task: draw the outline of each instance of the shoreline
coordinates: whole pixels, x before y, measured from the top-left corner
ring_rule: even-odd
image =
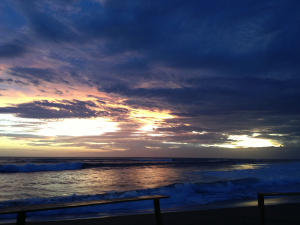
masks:
[[[252,206],[246,207],[225,208],[217,209],[209,209],[189,211],[171,212],[166,212],[162,213],[162,217],[164,225],[196,225],[200,224],[219,225],[241,225],[239,224],[248,225],[259,224],[258,211],[258,207]],[[156,222],[154,213],[143,214],[118,216],[99,218],[93,218],[69,220],[36,222],[26,222],[26,224],[33,225],[83,225],[87,224],[92,225],[105,224],[140,225],[140,224],[147,225],[154,225]],[[271,205],[267,205],[265,209],[266,215],[266,224],[271,225],[299,224],[300,220],[300,215],[299,211],[300,207],[300,203],[286,203],[288,204]]]
[[[239,199],[235,200],[227,200],[194,206],[167,208],[169,209],[161,209],[164,221],[165,216],[169,224],[182,224],[175,221],[181,221],[183,225],[183,221],[179,218],[172,220],[180,215],[183,217],[195,218],[199,213],[208,222],[210,217],[214,217],[213,215],[224,217],[244,217],[248,214],[251,215],[247,220],[257,220],[257,223],[248,223],[251,224],[258,224],[258,210],[257,199]],[[122,222],[117,224],[128,224],[123,222],[123,220],[128,220],[129,225],[131,220],[136,221],[147,220],[152,221],[152,224],[156,224],[153,209],[148,210],[130,211],[124,211],[112,213],[104,213],[84,214],[80,217],[75,218],[69,215],[63,216],[58,216],[56,220],[54,215],[47,218],[40,219],[36,216],[33,220],[29,218],[26,222],[26,224],[39,225],[61,225],[82,224],[88,222],[89,224],[100,223],[100,221],[107,221],[107,224],[114,224],[113,221],[121,220]],[[266,219],[272,215],[276,215],[275,211],[283,215],[292,213],[296,207],[299,213],[300,205],[300,196],[282,196],[284,197],[270,198],[266,198],[265,201]],[[9,219],[7,220],[0,221],[0,224],[8,225],[9,224],[15,224],[16,219]],[[300,223],[300,218],[294,218],[293,221],[298,219],[298,223]],[[192,220],[188,225],[194,224]],[[291,217],[291,215],[287,215],[287,219]],[[228,216],[224,215],[228,212]],[[211,225],[215,223],[207,223]]]

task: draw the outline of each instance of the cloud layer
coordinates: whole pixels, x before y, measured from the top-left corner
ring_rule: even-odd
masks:
[[[167,143],[186,143],[196,148],[223,145],[230,145],[238,142],[231,138],[235,136],[254,138],[258,141],[265,140],[276,146],[299,147],[300,123],[300,76],[300,43],[299,15],[300,2],[296,0],[242,1],[223,0],[219,1],[160,1],[142,2],[134,0],[84,1],[16,1],[1,1],[0,6],[1,31],[0,48],[0,96],[7,98],[1,102],[0,115],[14,115],[19,118],[44,119],[70,119],[105,118],[118,123],[119,131],[112,134],[115,143],[119,143],[149,127],[148,134],[143,136],[143,145],[138,138],[129,140],[139,146],[160,148]],[[85,141],[77,146],[86,146]],[[154,141],[151,135],[158,135]],[[118,147],[106,147],[112,150]]]

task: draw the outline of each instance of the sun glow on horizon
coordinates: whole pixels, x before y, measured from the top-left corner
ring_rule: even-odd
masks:
[[[233,142],[232,144],[236,147],[246,147],[244,148],[251,147],[278,147],[281,145],[277,143],[273,143],[269,140],[260,138],[250,137],[246,135],[231,135],[230,134],[229,139],[234,141]]]
[[[53,136],[85,136],[100,135],[106,132],[114,132],[119,130],[117,122],[112,122],[107,119],[102,118],[92,119],[77,119],[49,120],[33,119],[29,119],[19,118],[11,114],[5,114],[0,117],[2,127],[5,127],[5,130],[0,131],[0,133],[12,134],[13,133],[23,135]]]
[[[52,122],[49,123],[43,126],[41,130],[39,130],[38,135],[49,136],[85,136],[98,135],[102,134],[106,132],[114,132],[119,129],[116,122],[109,122],[108,120],[99,118],[97,119],[66,119],[62,121]]]
[[[143,124],[138,130],[138,131],[147,133],[150,136],[161,136],[161,134],[152,134],[148,132],[154,132],[155,130],[156,129],[160,127],[159,124],[165,120],[163,119],[174,118],[174,116],[169,114],[169,112],[168,111],[164,111],[160,112],[158,111],[140,110],[141,109],[137,110],[132,114],[132,117],[139,121],[142,125]]]
[[[233,148],[248,148],[267,147],[279,147],[282,145],[281,144],[274,142],[271,141],[273,140],[269,140],[260,138],[255,138],[256,134],[254,134],[253,137],[250,137],[246,135],[231,135],[227,138],[232,141],[231,142],[231,143],[216,145],[205,145],[208,147],[214,147]]]
[[[152,118],[159,119],[174,118],[174,116],[169,114],[171,112],[167,111],[161,111],[163,112],[156,111],[152,111],[140,109],[136,110],[135,109],[135,114],[134,112],[133,117],[140,118]]]

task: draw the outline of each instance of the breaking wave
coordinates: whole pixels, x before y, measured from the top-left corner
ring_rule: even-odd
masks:
[[[12,164],[0,165],[0,173],[4,173],[9,172],[7,173],[26,172],[50,171],[72,170],[85,169],[91,168],[108,167],[125,167],[142,166],[161,165],[161,163],[166,162],[172,161],[172,159],[169,160],[165,159],[158,160],[152,159],[144,160],[140,159],[142,160],[133,160],[137,162],[119,163],[112,163],[108,162],[96,163],[86,163],[80,162],[68,163],[46,164],[33,164],[31,163],[23,165],[16,165]]]
[[[81,162],[72,162],[55,163],[57,159],[40,159],[32,160],[28,162],[19,159],[19,164],[6,164],[0,165],[0,173],[8,173],[27,172],[50,171],[72,170],[85,169],[104,167],[108,168],[119,167],[129,167],[142,166],[169,165],[184,166],[193,164],[197,165],[201,164],[214,163],[232,163],[225,159],[220,159],[198,160],[178,160],[170,158],[133,158],[125,161],[121,160],[122,161],[96,160],[94,161],[89,159],[88,162],[84,160]]]

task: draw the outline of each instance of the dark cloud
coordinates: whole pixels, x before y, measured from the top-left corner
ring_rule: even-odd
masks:
[[[29,82],[36,86],[42,85],[41,84],[40,80],[29,80]]]
[[[65,80],[62,78],[60,78],[62,83],[66,84],[70,84],[69,81]]]
[[[65,100],[60,100],[52,101],[44,100],[42,101],[35,101],[26,103],[16,104],[11,106],[5,107],[0,107],[0,113],[8,113],[15,114],[19,117],[24,118],[51,119],[77,118],[85,118],[102,117],[106,117],[118,119],[125,119],[130,110],[118,107],[101,107],[96,103],[92,101],[85,101],[75,100],[71,101]]]
[[[18,85],[21,86],[26,86],[31,85],[29,83],[25,83],[25,82],[18,80],[13,81]]]
[[[171,0],[142,2],[137,0],[81,1],[68,0],[55,2],[40,0],[14,3],[23,17],[13,22],[18,31],[13,32],[19,41],[9,42],[5,39],[0,46],[0,58],[10,58],[25,55],[26,51],[31,52],[34,56],[31,64],[16,61],[3,71],[23,81],[13,80],[19,85],[28,85],[43,86],[43,81],[73,86],[69,89],[82,90],[81,86],[86,85],[101,92],[100,96],[86,95],[94,101],[37,101],[0,108],[1,113],[16,113],[19,117],[32,118],[75,118],[108,117],[116,121],[126,121],[125,128],[131,131],[141,128],[128,119],[129,110],[121,107],[109,107],[107,103],[123,104],[129,108],[156,111],[168,111],[174,118],[154,122],[157,126],[156,133],[172,133],[173,136],[158,137],[157,141],[179,141],[191,143],[195,145],[204,143],[217,144],[229,142],[228,135],[245,135],[252,136],[254,132],[260,138],[275,140],[285,146],[298,146],[300,113],[300,66],[299,62],[300,48],[300,16],[299,12],[300,4],[298,0],[235,1],[229,0],[216,1],[194,0],[188,2]],[[61,87],[48,91],[44,85],[39,91],[47,93],[55,93],[61,96],[71,94]],[[1,78],[0,83],[13,83],[12,79]],[[144,141],[150,146],[161,147],[159,145]],[[31,65],[43,65],[47,68],[37,68]],[[121,137],[127,139],[125,135],[118,133]]]
[[[163,63],[174,68],[187,68],[191,69],[204,68],[232,75],[246,75],[253,74],[262,75],[268,72],[284,71],[299,72],[298,58],[300,47],[297,41],[300,35],[296,25],[300,20],[296,9],[299,8],[299,2],[271,1],[266,2],[248,1],[242,4],[237,1],[208,2],[204,1],[191,1],[187,4],[182,2],[167,1],[163,3],[156,1],[145,4],[133,0],[125,2],[118,0],[104,2],[103,8],[99,7],[99,13],[79,17],[76,23],[79,31],[91,37],[107,41],[106,50],[108,54],[117,54],[127,51],[135,51],[147,56],[146,61],[139,58],[128,59],[127,64],[119,64],[120,68],[129,69],[149,69],[148,64],[154,62]]]
[[[3,44],[1,45],[0,46],[0,58],[11,58],[21,56],[26,52],[25,48],[19,45],[13,44]]]
[[[90,97],[98,99],[97,102],[101,104],[106,104],[105,100],[104,102],[103,99],[103,98],[93,95],[87,95],[87,97]]]
[[[127,71],[134,72],[151,70],[152,65],[158,63],[176,69],[208,69],[235,76],[241,76],[254,74],[264,76],[268,73],[289,72],[293,75],[300,70],[298,63],[298,56],[300,52],[300,47],[297,41],[300,35],[297,25],[300,21],[300,17],[297,12],[299,1],[269,1],[265,2],[255,1],[247,1],[242,4],[240,2],[227,0],[214,2],[199,1],[193,0],[187,4],[179,1],[166,1],[162,3],[158,1],[152,1],[146,4],[133,0],[124,2],[120,0],[111,0],[102,4],[90,1],[72,3],[70,7],[80,7],[82,11],[76,14],[67,8],[65,2],[57,3],[35,3],[23,5],[23,10],[29,21],[29,26],[39,38],[56,43],[71,43],[75,45],[81,45],[87,42],[94,43],[97,49],[97,41],[104,43],[101,48],[101,54],[106,56],[131,52],[136,54],[129,55],[112,67],[121,73]],[[48,10],[44,10],[43,6],[48,6]],[[56,10],[62,7],[66,10]]]
[[[41,68],[20,67],[13,67],[15,68],[10,68],[10,74],[20,77],[29,79],[36,78],[41,79],[45,81],[52,82],[54,73],[54,71],[48,68],[43,69]]]
[[[80,41],[80,38],[67,26],[58,20],[50,16],[43,13],[35,13],[30,15],[29,17],[32,28],[37,35],[42,38],[51,41],[58,43],[61,42],[72,42],[76,41],[76,42]]]
[[[149,64],[148,59],[139,57],[136,57],[132,58],[128,57],[124,63],[118,63],[115,67],[114,65],[114,70],[120,72],[124,73],[126,72],[130,72],[130,73],[134,72],[147,71],[151,69],[151,68]]]
[[[55,94],[59,95],[63,95],[63,92],[59,90],[57,90],[56,89]]]
[[[13,81],[13,79],[9,78],[8,79],[0,78],[0,82],[2,83],[7,82],[8,83],[12,83]]]
[[[67,43],[74,42],[82,42],[81,38],[75,33],[69,25],[64,23],[62,18],[69,12],[63,9],[70,3],[73,1],[62,1],[57,4],[55,2],[39,1],[30,1],[28,2],[20,2],[20,6],[21,10],[28,21],[28,25],[37,37],[44,40],[56,43],[67,42]],[[56,15],[52,14],[56,11]],[[45,6],[47,9],[49,10],[45,10]]]
[[[60,2],[36,1],[21,3],[21,10],[28,20],[28,26],[39,39],[63,45],[67,43],[76,46],[81,46],[90,43],[94,44],[91,52],[96,58],[100,55],[94,50],[99,49],[103,57],[107,56],[131,53],[110,67],[120,75],[127,71],[134,73],[142,71],[151,71],[156,64],[167,66],[168,68],[193,70],[206,69],[231,76],[247,76],[255,74],[257,76],[274,76],[280,72],[290,73],[290,76],[296,76],[299,72],[298,56],[300,52],[300,46],[297,41],[300,36],[300,32],[296,25],[300,23],[300,17],[297,11],[300,5],[298,1],[292,0],[288,2],[282,0],[272,1],[250,1],[242,2],[228,0],[213,2],[191,0],[188,4],[178,1],[151,1],[146,4],[133,0],[126,1],[118,0],[110,0],[102,4],[96,1]],[[95,80],[97,75],[90,77]]]
[[[182,87],[178,88],[131,88],[124,84],[104,85],[97,89],[101,92],[112,93],[131,98],[132,99],[123,102],[132,105],[139,105],[139,107],[150,107],[157,106],[158,109],[164,103],[164,107],[172,110],[174,115],[181,116],[186,116],[193,117],[203,115],[232,115],[239,112],[250,113],[263,112],[270,115],[279,114],[285,115],[286,114],[297,115],[300,113],[298,105],[300,104],[300,90],[297,88],[300,83],[300,79],[291,79],[282,81],[277,79],[244,77],[245,78],[230,78],[214,77],[212,78],[194,78],[188,79],[182,82]]]
[[[62,78],[60,72],[58,72],[50,68],[45,68],[25,67],[13,67],[9,69],[8,73],[14,76],[22,78],[27,79],[28,82],[36,86],[42,85],[41,84],[41,82],[44,81],[54,83],[60,83],[67,84],[68,86],[69,82],[68,81]]]
[[[128,105],[133,108],[137,109],[141,108],[142,109],[164,109],[164,107],[153,101],[150,101],[146,99],[142,100],[134,99],[136,100],[131,99],[133,100],[127,100],[122,102],[126,105]]]
[[[84,118],[97,117],[96,111],[88,107],[97,107],[93,102],[87,102],[75,100],[73,101],[51,101],[45,100],[43,101],[36,101],[15,105],[8,107],[4,107],[0,108],[0,113],[12,113],[17,115],[18,117],[27,118],[49,119],[54,118]]]
[[[196,71],[203,69],[210,70],[222,75],[231,76],[279,76],[280,72],[289,73],[289,76],[295,77],[300,71],[298,60],[300,49],[298,42],[300,35],[297,25],[300,21],[300,17],[297,12],[299,1],[269,1],[265,2],[255,1],[247,1],[242,4],[240,2],[227,0],[214,2],[198,1],[191,1],[187,4],[179,1],[166,1],[162,3],[158,1],[152,1],[146,4],[133,0],[124,2],[120,0],[111,0],[102,4],[90,1],[72,3],[67,7],[66,2],[56,3],[35,3],[23,5],[23,10],[29,21],[29,26],[39,38],[59,44],[71,43],[75,46],[80,46],[87,42],[95,44],[93,49],[100,49],[102,57],[130,53],[119,61],[110,63],[110,69],[116,72],[118,77],[125,74],[138,74],[142,71],[151,71],[156,64],[166,66],[177,70],[184,69]],[[81,13],[73,13],[68,7],[81,8]],[[93,74],[90,79],[95,80],[99,79],[99,75]],[[71,60],[75,66],[80,58],[75,61]],[[64,6],[66,10],[56,10]],[[48,7],[48,11],[41,6]],[[93,55],[96,59],[99,54]],[[89,63],[83,59],[84,64]],[[101,47],[97,44],[101,41]],[[73,71],[73,76],[77,73]]]

